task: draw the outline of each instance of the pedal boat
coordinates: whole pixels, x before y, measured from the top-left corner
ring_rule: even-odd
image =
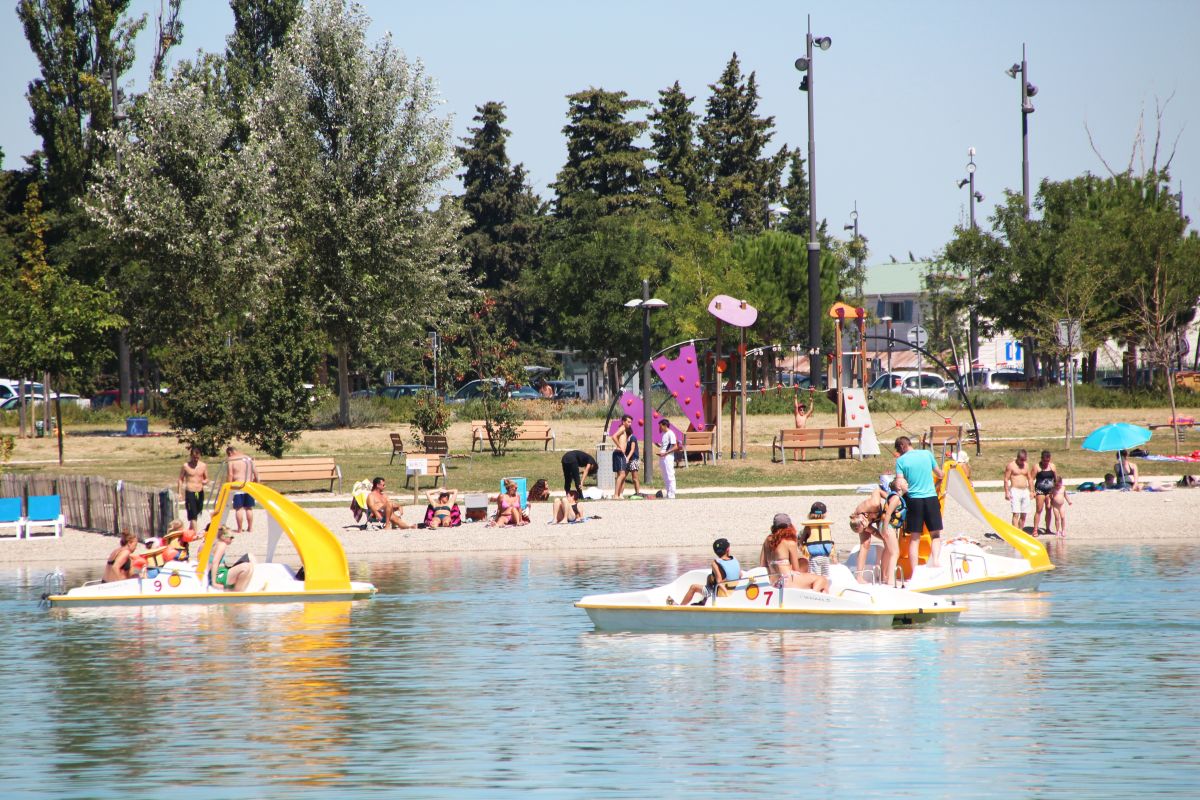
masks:
[[[909,570],[906,537],[901,537],[900,568],[905,575],[904,586],[914,591],[935,595],[957,595],[977,593],[992,593],[1036,590],[1047,573],[1053,570],[1045,545],[986,509],[976,494],[963,466],[947,459],[943,467],[943,477],[939,490],[943,515],[950,500],[1013,548],[1016,557],[991,553],[985,544],[963,534],[946,537],[941,550],[941,565],[935,568],[926,563],[930,553],[930,541],[926,531],[919,546],[919,563],[914,570]],[[883,548],[876,543],[867,553],[867,569],[877,575]],[[853,568],[857,563],[859,547],[842,560]]]
[[[881,585],[859,583],[848,568],[836,563],[827,569],[831,585],[829,594],[798,588],[781,588],[771,582],[764,567],[749,570],[741,580],[729,582],[728,596],[706,596],[703,605],[669,605],[668,598],[679,601],[693,584],[703,585],[710,572],[706,569],[688,571],[666,586],[640,591],[585,596],[574,605],[586,611],[598,631],[706,632],[752,630],[874,629],[929,623],[953,623],[965,608],[954,600]]]
[[[372,583],[351,581],[345,553],[339,540],[322,524],[297,505],[273,489],[258,483],[249,482],[242,484],[224,484],[219,492],[210,524],[194,561],[162,560],[166,546],[137,555],[147,560],[146,576],[111,582],[92,581],[63,593],[50,593],[45,598],[51,607],[68,607],[185,604],[282,603],[355,600],[372,597],[377,590]],[[254,572],[246,592],[236,592],[208,584],[207,567],[220,523],[234,492],[248,493],[268,515],[268,542],[265,562],[254,562]],[[301,570],[274,561],[277,545],[285,533],[300,557]]]

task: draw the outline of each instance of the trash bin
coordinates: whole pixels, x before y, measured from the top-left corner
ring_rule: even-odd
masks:
[[[597,486],[604,497],[612,497],[615,492],[615,477],[612,467],[612,449],[607,441],[602,441],[597,445],[596,460],[598,465],[597,474]]]
[[[45,436],[44,421],[39,419],[34,422],[35,434],[37,438],[42,438]]]
[[[144,417],[128,417],[126,420],[127,425],[126,436],[148,436],[148,418]]]

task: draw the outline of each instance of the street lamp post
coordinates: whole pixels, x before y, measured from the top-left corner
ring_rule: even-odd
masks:
[[[1035,110],[1029,99],[1037,94],[1037,87],[1029,82],[1025,46],[1023,42],[1021,62],[1013,64],[1006,72],[1011,78],[1020,80],[1021,117],[1022,121],[1022,182],[1024,215],[1027,220],[1031,209],[1029,172],[1028,137],[1028,118]],[[1032,337],[1024,337],[1024,363],[1027,388],[1032,386],[1036,368]]]
[[[1037,87],[1028,81],[1028,69],[1025,51],[1025,45],[1022,44],[1022,61],[1014,64],[1005,72],[1012,78],[1020,80],[1020,89],[1022,124],[1022,182],[1025,217],[1029,217],[1030,207],[1029,161],[1028,148],[1028,116],[1036,111],[1029,99],[1037,94]]]
[[[892,357],[894,336],[893,335],[893,318],[889,316],[883,316],[880,321],[885,323],[887,332],[887,371],[890,375],[892,371]]]
[[[808,266],[809,334],[809,364],[810,386],[818,386],[823,364],[820,357],[822,317],[820,281],[820,244],[817,234],[816,189],[816,154],[814,112],[814,43],[820,50],[828,50],[831,45],[831,37],[814,37],[811,31],[811,16],[809,16],[806,38],[806,55],[795,62],[796,69],[806,73],[799,88],[807,94],[808,125],[809,209],[809,239],[807,247]]]
[[[653,481],[653,458],[651,452],[651,447],[653,440],[653,408],[650,389],[651,383],[650,316],[652,309],[667,307],[667,303],[659,299],[650,297],[648,280],[642,280],[642,298],[629,300],[624,306],[631,308],[639,308],[643,311],[641,388],[643,403],[642,481],[648,485]]]
[[[970,303],[969,308],[969,353],[972,370],[979,356],[978,319],[975,264],[968,264],[969,272]],[[975,189],[975,181],[976,165],[973,159],[976,152],[974,147],[969,147],[968,152],[969,160],[966,166],[968,177],[957,182],[959,187],[969,186],[969,212],[970,228],[973,233],[976,229],[975,204],[983,201],[984,196]],[[968,370],[968,383],[969,379],[970,370]]]
[[[857,276],[859,302],[862,303],[864,296],[864,276],[862,271],[861,254],[861,248],[859,236],[859,214],[857,210],[857,203],[855,200],[854,209],[851,213],[852,224],[844,225],[842,230],[853,230],[853,235],[856,278]]]

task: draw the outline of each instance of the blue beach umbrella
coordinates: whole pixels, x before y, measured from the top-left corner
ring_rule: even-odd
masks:
[[[1151,439],[1152,431],[1143,427],[1127,423],[1114,423],[1099,427],[1086,437],[1081,446],[1085,449],[1097,452],[1110,452],[1130,449],[1145,443]]]

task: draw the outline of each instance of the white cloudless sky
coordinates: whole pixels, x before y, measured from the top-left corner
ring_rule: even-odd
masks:
[[[1004,73],[1027,47],[1030,80],[1038,87],[1029,138],[1031,184],[1106,170],[1088,142],[1088,127],[1102,156],[1117,170],[1126,167],[1140,123],[1153,146],[1156,106],[1165,104],[1162,148],[1175,153],[1171,171],[1175,191],[1182,187],[1189,217],[1200,208],[1200,1],[1150,0],[1133,4],[1109,0],[906,2],[642,2],[614,0],[601,4],[566,0],[409,2],[366,0],[372,40],[390,33],[409,59],[420,59],[438,83],[457,138],[465,136],[477,105],[493,99],[507,104],[510,159],[526,164],[534,189],[544,198],[565,158],[566,95],[593,85],[655,102],[660,90],[679,80],[698,114],[732,52],[737,52],[744,72],[757,73],[761,114],[775,117],[773,145],[807,146],[806,99],[793,63],[804,51],[807,14],[817,35],[833,37],[832,48],[815,54],[817,212],[839,236],[857,201],[861,233],[869,239],[872,263],[933,255],[967,216],[967,191],[955,185],[966,175],[967,147],[976,147],[976,188],[986,196],[976,215],[983,227],[1004,190],[1021,191],[1020,83]],[[26,89],[38,70],[10,1],[0,17],[0,142],[8,169],[40,145],[30,129]],[[183,0],[184,39],[173,58],[190,58],[197,50],[222,51],[233,17],[223,0]],[[137,64],[124,81],[135,89],[145,88],[156,1],[134,0],[134,12],[152,15]]]

